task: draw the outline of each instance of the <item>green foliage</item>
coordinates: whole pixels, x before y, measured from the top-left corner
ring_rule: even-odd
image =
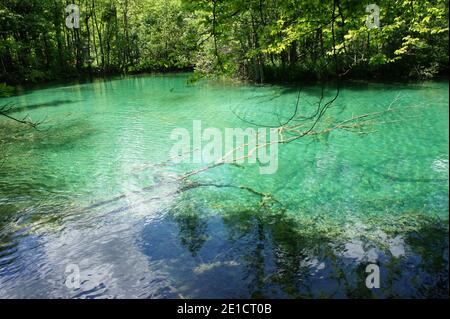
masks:
[[[0,97],[7,97],[11,96],[14,92],[14,88],[10,86],[9,86],[5,83],[0,83]]]
[[[389,1],[376,1],[381,10],[381,28],[369,30],[365,24],[367,14],[365,10],[366,4],[359,1],[349,0],[321,1],[317,0],[287,1],[275,3],[267,1],[234,1],[219,2],[221,15],[217,18],[229,27],[216,35],[221,45],[221,52],[229,58],[232,54],[241,66],[235,69],[246,69],[245,74],[256,81],[271,78],[286,80],[316,78],[326,78],[335,75],[333,50],[338,54],[338,73],[358,77],[386,76],[423,78],[448,71],[448,0],[414,1],[407,0]],[[240,47],[234,47],[230,45],[230,39],[239,39]],[[332,25],[335,32],[335,43],[333,43]],[[333,20],[333,9],[336,15]],[[236,16],[234,9],[239,12]]]
[[[288,0],[284,1],[250,0],[96,0],[73,1],[81,8],[80,29],[68,29],[65,24],[67,2],[62,0],[2,0],[0,4],[0,81],[9,83],[38,82],[70,77],[96,74],[184,70],[194,68],[198,73],[223,75],[259,81],[325,79],[336,76],[335,53],[338,73],[353,77],[379,77],[383,76],[424,78],[448,72],[448,0],[379,0],[381,28],[369,30],[365,24],[367,18],[366,3],[356,0]]]
[[[99,0],[71,1],[81,8],[80,29],[68,29],[65,24],[67,2],[62,0],[2,0],[0,4],[0,81],[11,83],[32,83],[78,76],[112,73],[177,70],[191,67],[192,56],[196,50],[197,31],[196,23],[188,12],[183,11],[179,0],[138,1],[134,0]]]

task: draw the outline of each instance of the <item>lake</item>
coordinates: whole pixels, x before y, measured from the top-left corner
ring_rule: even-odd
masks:
[[[290,117],[295,107],[299,86],[256,85],[208,80],[191,83],[189,73],[132,77],[81,84],[61,85],[25,91],[14,97],[1,99],[0,104],[13,103],[15,107],[10,116],[46,121],[36,130],[0,118],[0,294],[0,298],[343,298],[448,297],[449,82],[424,82],[413,84],[352,82],[343,85],[338,98],[326,115],[324,123],[390,108],[396,109],[374,122],[369,134],[336,131],[278,146],[278,170],[273,174],[260,174],[258,164],[226,165],[210,169],[192,177],[192,181],[211,185],[179,191],[183,187],[176,176],[205,165],[167,162],[175,141],[169,139],[173,130],[183,128],[192,131],[193,121],[201,121],[203,128],[248,128],[254,122],[269,126]],[[302,86],[299,113],[311,114],[323,91],[318,86]],[[380,272],[380,287],[372,290],[366,286],[367,265],[378,265]],[[244,186],[275,197],[277,202],[263,203],[261,197],[238,186]],[[325,89],[326,99],[335,95],[333,85]]]

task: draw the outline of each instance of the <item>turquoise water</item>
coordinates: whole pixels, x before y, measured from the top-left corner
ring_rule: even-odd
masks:
[[[204,80],[190,85],[187,74],[162,76],[145,76],[75,85],[63,85],[25,92],[15,97],[0,100],[0,104],[13,103],[16,107],[10,115],[21,118],[28,114],[34,120],[46,120],[39,130],[24,127],[5,119],[0,119],[0,268],[0,297],[43,298],[325,298],[447,297],[448,292],[448,82],[427,82],[416,84],[346,84],[324,120],[324,125],[356,115],[386,110],[390,105],[396,111],[386,114],[370,127],[370,135],[338,131],[279,146],[278,172],[271,175],[260,175],[258,165],[222,166],[198,174],[191,180],[228,187],[200,187],[181,192],[184,185],[174,177],[205,165],[165,163],[175,142],[170,140],[171,131],[180,127],[192,131],[193,120],[201,120],[204,128],[252,127],[234,114],[265,125],[272,125],[291,116],[296,103],[298,87],[245,85]],[[300,114],[311,114],[321,94],[320,86],[303,87],[300,103]],[[380,289],[369,290],[365,284],[367,264],[379,264],[381,275]],[[80,287],[73,289],[66,286],[68,264],[80,269]],[[232,186],[245,186],[273,196],[277,201],[263,204],[259,195]],[[334,87],[326,87],[326,97],[333,97]]]

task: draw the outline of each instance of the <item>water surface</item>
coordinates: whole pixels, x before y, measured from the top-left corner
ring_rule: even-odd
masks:
[[[0,118],[1,167],[0,172],[0,298],[259,298],[448,297],[448,82],[428,82],[416,84],[346,84],[326,119],[330,122],[360,114],[384,110],[391,105],[396,109],[373,126],[371,134],[357,134],[340,131],[279,147],[279,169],[275,175],[260,175],[257,165],[219,167],[195,176],[194,181],[221,185],[248,186],[260,192],[272,194],[281,204],[262,205],[260,196],[232,187],[202,187],[179,193],[181,185],[172,178],[199,165],[165,165],[174,142],[168,138],[174,128],[192,129],[192,120],[201,120],[204,127],[229,128],[250,126],[236,117],[235,112],[249,120],[270,126],[291,115],[297,99],[298,87],[258,86],[205,81],[190,85],[186,74],[137,77],[75,85],[63,85],[25,92],[19,96],[0,100],[15,104],[14,116],[46,121],[38,132]],[[303,87],[300,110],[310,115],[321,94],[320,86]],[[381,289],[366,289],[366,265],[374,263],[381,267]],[[66,266],[76,264],[81,272],[81,288],[71,289],[66,286]],[[334,95],[333,87],[327,87],[326,96]]]

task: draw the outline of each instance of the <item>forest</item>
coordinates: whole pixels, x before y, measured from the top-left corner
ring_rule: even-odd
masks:
[[[446,74],[448,69],[448,0],[378,0],[380,26],[376,28],[367,28],[366,22],[370,13],[366,12],[367,3],[359,0],[287,0],[93,0],[75,1],[49,0],[0,0],[0,82],[10,85],[34,83],[89,76],[196,70],[196,76],[222,76],[259,82],[285,82],[327,79],[331,77],[363,78],[424,79]],[[65,8],[73,2],[80,9],[79,27],[68,28],[65,21],[69,14]]]

